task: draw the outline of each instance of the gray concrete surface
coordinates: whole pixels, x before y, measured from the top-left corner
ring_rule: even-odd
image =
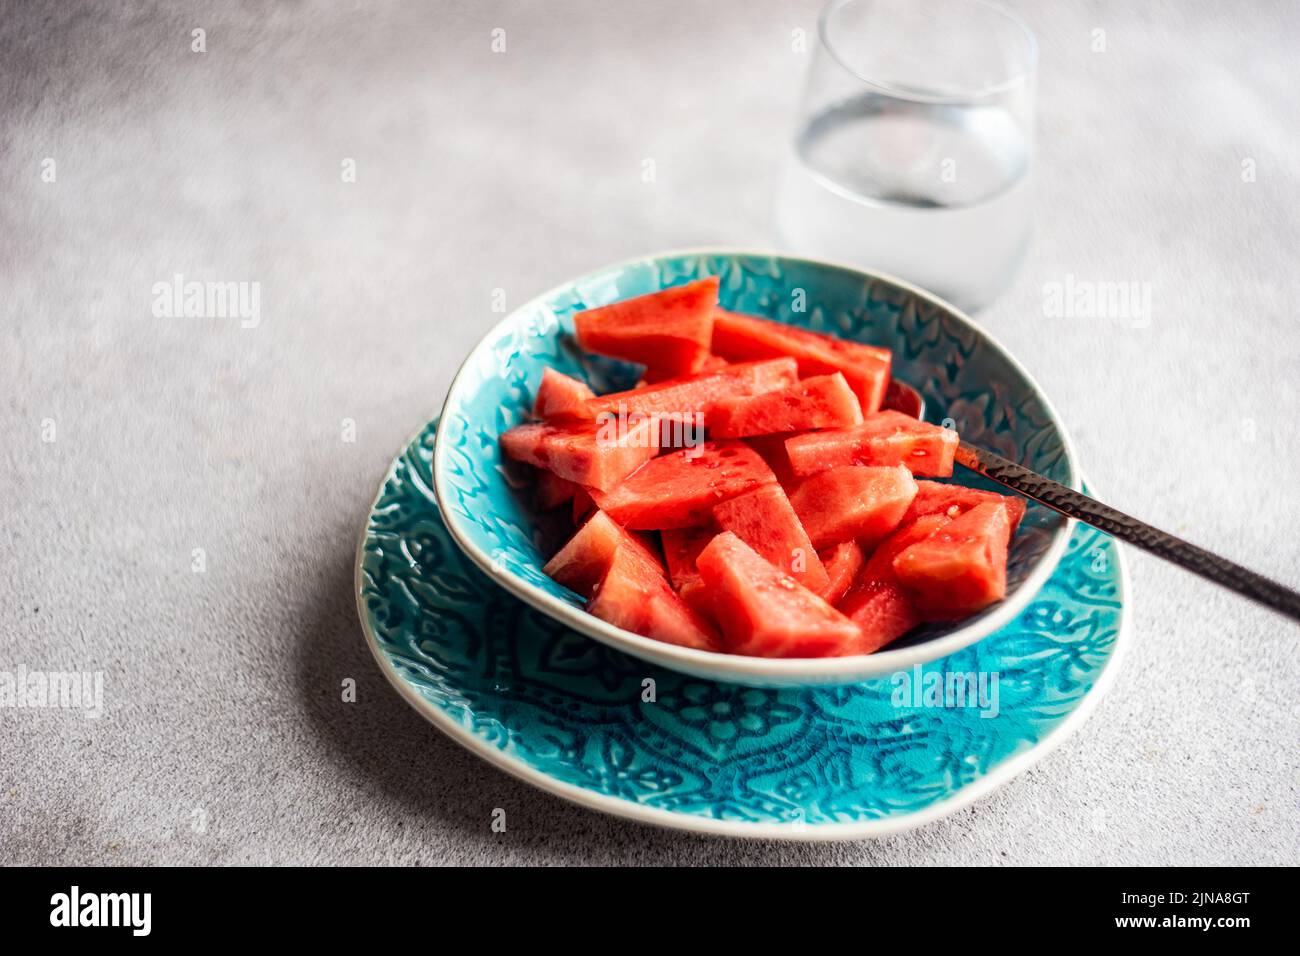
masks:
[[[388,689],[362,644],[350,591],[354,541],[377,481],[401,441],[438,406],[460,357],[493,322],[492,289],[513,303],[600,264],[655,249],[714,243],[771,245],[771,195],[807,55],[791,51],[791,31],[815,23],[814,2],[513,3],[7,4],[0,20],[0,613],[0,670],[103,670],[104,717],[68,711],[0,709],[0,863],[978,863],[1295,863],[1299,836],[1300,629],[1145,556],[1132,556],[1134,648],[1111,695],[1081,733],[1026,775],[946,821],[883,842],[812,846],[721,841],[648,829],[569,806],[486,767],[426,724]],[[1037,237],[1017,284],[980,316],[1044,383],[1074,433],[1087,471],[1112,502],[1294,584],[1300,580],[1298,295],[1300,3],[1020,3],[1041,40]],[[261,323],[155,316],[153,285],[175,276],[261,283]],[[1151,283],[1151,324],[1045,317],[1044,284],[1076,279]],[[508,808],[508,834],[490,831],[491,808]],[[339,702],[343,678],[356,678],[358,702]],[[506,29],[506,52],[491,52],[492,29]],[[193,28],[206,30],[206,53],[191,52]],[[645,157],[656,159],[657,182],[640,180]]]

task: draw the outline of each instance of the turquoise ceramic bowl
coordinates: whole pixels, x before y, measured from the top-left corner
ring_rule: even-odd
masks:
[[[873,655],[825,659],[780,660],[711,653],[669,645],[616,628],[584,612],[584,599],[544,575],[543,527],[531,507],[527,488],[499,452],[499,434],[526,420],[543,371],[548,366],[589,381],[598,392],[632,387],[640,371],[637,366],[585,354],[572,341],[572,316],[579,311],[712,275],[720,276],[723,307],[892,349],[894,375],[922,392],[930,421],[950,419],[964,438],[1075,488],[1081,485],[1069,437],[1046,397],[1024,368],[979,326],[947,303],[900,280],[825,261],[772,254],[722,250],[700,250],[653,255],[610,266],[558,287],[512,312],[473,349],[452,383],[442,412],[433,459],[434,490],[452,538],[465,554],[505,589],[569,627],[636,657],[702,678],[771,687],[853,683],[933,661],[978,641],[1013,619],[1048,579],[1068,544],[1068,521],[1047,509],[1032,504],[1009,550],[1007,599],[982,613],[952,625],[930,626]],[[955,477],[962,483],[995,488],[968,471]]]

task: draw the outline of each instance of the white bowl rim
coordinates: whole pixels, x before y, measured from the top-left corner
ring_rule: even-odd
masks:
[[[593,791],[559,779],[480,738],[412,688],[385,656],[362,598],[365,541],[371,516],[395,465],[391,463],[379,483],[358,538],[354,571],[354,594],[365,640],[384,677],[404,700],[445,735],[491,765],[535,787],[574,804],[625,819],[667,829],[746,839],[776,839],[793,842],[825,842],[882,838],[919,827],[954,813],[988,794],[1052,753],[1085,723],[1112,687],[1129,646],[1132,632],[1132,592],[1124,546],[1113,540],[1122,596],[1120,622],[1114,649],[1094,684],[1065,719],[1030,748],[1003,761],[979,779],[957,790],[953,795],[914,812],[847,823],[822,824],[746,822],[676,812]],[[404,450],[423,430],[423,425],[402,445]]]
[[[849,271],[897,286],[946,311],[969,325],[1027,381],[1059,432],[1074,491],[1082,488],[1075,448],[1062,419],[1037,381],[1001,343],[956,306],[913,284],[888,274],[833,260],[768,251],[726,247],[696,247],[640,255],[591,270],[546,291],[513,310],[489,330],[467,355],[450,384],[439,418],[432,470],[435,495],[452,539],[472,561],[508,592],[575,630],[633,656],[672,669],[721,681],[767,687],[844,684],[905,670],[947,656],[978,641],[1010,622],[1033,598],[1055,570],[1068,545],[1074,520],[1064,518],[1044,554],[1011,596],[981,618],[944,635],[906,647],[864,655],[822,658],[761,658],[701,650],[669,644],[618,628],[524,581],[495,561],[464,534],[450,506],[453,500],[438,464],[448,419],[446,409],[467,371],[476,364],[481,354],[505,334],[517,316],[537,308],[585,276],[655,260],[692,256],[778,258]]]

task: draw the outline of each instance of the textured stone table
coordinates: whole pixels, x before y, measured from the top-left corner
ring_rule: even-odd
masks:
[[[548,3],[294,4],[270,13],[229,6],[144,5],[132,15],[89,4],[14,5],[1,21],[0,258],[0,670],[103,670],[103,718],[62,710],[0,710],[0,863],[1207,863],[1296,862],[1300,712],[1300,631],[1154,560],[1131,554],[1135,643],[1112,693],[1081,732],[1024,776],[948,820],[883,842],[814,846],[719,841],[649,829],[570,806],[489,768],[434,731],[385,685],[361,639],[350,591],[355,537],[390,455],[438,405],[461,355],[494,322],[493,289],[513,305],[569,276],[643,251],[702,244],[771,245],[771,195],[807,55],[791,51],[792,30],[814,26],[813,3]],[[1112,4],[1022,6],[1041,39],[1038,229],[1030,258],[1014,287],[980,316],[1046,386],[1074,434],[1089,476],[1112,502],[1296,584],[1300,566],[1298,273],[1300,109],[1294,94],[1300,5]],[[1150,325],[1047,316],[1043,287],[1074,279],[1151,283]],[[260,322],[160,316],[153,285],[176,276],[260,283]],[[491,833],[491,808],[508,809],[508,833]],[[357,703],[340,702],[340,681],[356,680]],[[505,29],[506,52],[491,52],[495,28]]]

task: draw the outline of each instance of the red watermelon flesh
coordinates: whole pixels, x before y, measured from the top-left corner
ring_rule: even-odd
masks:
[[[659,560],[644,542],[618,525],[602,512],[596,511],[574,534],[570,540],[544,565],[543,572],[559,583],[584,596],[590,596],[595,586],[605,574],[613,560],[616,551],[621,547],[661,575],[662,570]]]
[[[935,533],[950,521],[946,515],[937,514],[924,516],[913,523],[903,526],[879,544],[848,592],[836,606],[862,629],[862,640],[855,652],[865,654],[874,653],[923,622],[920,615],[898,581],[893,568],[893,559],[905,549]]]
[[[679,595],[696,610],[709,618],[712,614],[711,605],[696,563],[699,554],[715,535],[716,531],[711,527],[698,527],[681,529],[666,529],[661,534],[661,541],[671,583]]]
[[[899,526],[897,530],[877,545],[868,555],[859,581],[896,580],[893,569],[893,559],[906,548],[927,538],[950,523],[951,517],[941,514],[922,516],[913,522]]]
[[[544,369],[542,379],[537,391],[534,404],[534,416],[541,419],[547,419],[580,409],[584,402],[595,397],[595,393],[583,382],[548,367]]]
[[[709,355],[701,364],[696,374],[705,374],[715,372],[727,367],[730,363],[725,359],[719,356]],[[659,383],[672,377],[660,371],[647,369],[637,387],[642,387],[646,385]]]
[[[822,657],[842,654],[858,640],[860,632],[852,622],[812,592],[770,564],[732,532],[724,532],[716,536],[698,557],[697,566],[708,592],[728,650],[734,653],[770,657]]]
[[[710,433],[716,437],[743,437],[824,428],[836,428],[862,424],[863,418],[859,402],[842,374],[838,372],[832,375],[809,377],[790,387],[754,396],[723,398],[713,405],[709,420]]]
[[[661,537],[664,554],[669,576],[674,587],[680,588],[684,584],[698,580],[698,572],[696,562],[698,555],[717,533],[714,529],[706,527],[669,529],[662,532]]]
[[[612,488],[658,453],[658,423],[652,419],[628,421],[625,428],[607,427],[591,422],[563,423],[534,423],[517,426],[500,435],[500,447],[508,457],[554,472],[558,476],[588,487],[605,489]]]
[[[1007,508],[1011,532],[1013,536],[1026,511],[1026,501],[1021,498],[963,486],[920,480],[917,493],[903,520],[905,524],[925,514],[945,513],[954,518],[981,504],[992,502],[1001,503]]]
[[[784,491],[778,483],[769,483],[713,506],[713,519],[720,529],[732,532],[776,568],[788,574],[811,591],[819,594],[830,584],[827,572]]]
[[[890,468],[854,466],[829,469],[804,480],[791,497],[791,501],[815,547],[824,548],[848,540],[877,541],[893,531],[901,519],[916,492],[916,484],[908,470],[901,465]]]
[[[668,643],[708,651],[722,650],[717,630],[673,591],[659,569],[647,566],[640,556],[626,546],[619,546],[607,571],[596,587],[587,609],[592,614],[618,627]]]
[[[698,372],[710,355],[713,314],[718,298],[719,278],[708,278],[578,313],[574,319],[578,345],[589,351],[644,364],[657,375],[688,375]]]
[[[793,467],[798,475],[810,475],[828,468],[850,465],[868,465],[879,466],[905,464],[916,476],[943,477],[952,475],[954,456],[960,438],[955,431],[917,420],[897,411],[884,411],[870,416],[862,424],[847,428],[820,431],[794,437],[785,444]]]
[[[547,470],[538,470],[536,485],[536,503],[539,510],[548,510],[571,500],[579,486],[569,480],[562,478]]]
[[[789,460],[785,447],[787,435],[766,435],[747,438],[743,440],[760,455],[772,470],[778,481],[788,493],[792,493],[802,480],[794,472]]]
[[[907,415],[912,418],[919,419],[923,410],[923,400],[919,393],[895,379],[891,379],[881,407],[884,410],[894,410]]]
[[[860,400],[862,411],[868,415],[880,408],[890,377],[891,354],[889,350],[836,338],[768,320],[718,309],[715,314],[712,345],[713,352],[735,362],[784,355],[792,356],[798,361],[800,374],[807,376],[842,372]]]
[[[828,576],[828,583],[819,593],[822,598],[832,605],[837,605],[846,593],[863,568],[866,560],[866,555],[862,547],[855,541],[850,540],[823,550],[819,555]]]
[[[636,389],[607,394],[588,401],[574,413],[574,417],[595,418],[603,414],[684,415],[700,412],[706,414],[717,400],[730,396],[759,394],[793,384],[798,380],[797,365],[792,358],[777,359],[729,365],[715,372],[684,379],[674,379]]]
[[[575,525],[579,525],[591,513],[595,510],[595,504],[590,494],[586,488],[577,485],[574,492],[572,517]]]
[[[894,558],[893,567],[898,579],[925,620],[952,620],[972,614],[1003,598],[1006,591],[1006,566],[1010,527],[1007,507],[995,502],[988,502],[977,506],[953,520],[933,535],[908,547]]]
[[[760,456],[740,441],[710,442],[697,447],[678,450],[651,460],[616,487],[609,490],[592,490],[591,494],[597,505],[619,523],[630,529],[651,530],[693,527],[711,523],[711,509],[720,502],[767,483],[775,482],[775,477]]]
[[[860,627],[861,637],[853,652],[857,654],[871,654],[883,648],[922,623],[922,619],[908,598],[897,584],[867,584],[860,590],[851,591],[838,608]]]

